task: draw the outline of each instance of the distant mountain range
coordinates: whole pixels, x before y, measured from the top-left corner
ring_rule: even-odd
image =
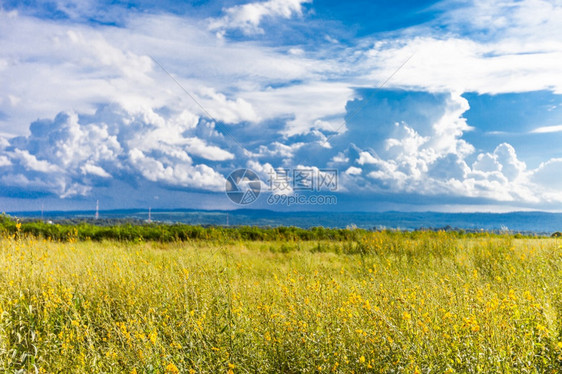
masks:
[[[163,210],[153,209],[151,213],[151,221],[170,223],[178,222],[196,225],[240,226],[245,225],[265,227],[270,226],[295,226],[305,228],[320,226],[336,228],[355,227],[370,229],[391,229],[412,230],[424,228],[448,228],[453,229],[497,231],[508,230],[513,232],[532,233],[551,233],[562,229],[562,213],[530,212],[495,213],[452,213],[418,212],[281,212],[266,210],[254,210],[244,209],[228,211],[210,211],[181,209],[175,210]],[[42,218],[46,220],[81,219],[93,220],[95,211],[50,211],[48,212],[13,212],[8,214],[22,218]],[[147,210],[130,209],[132,210],[99,211],[100,220],[107,220],[111,221],[123,219],[146,221],[149,215]]]

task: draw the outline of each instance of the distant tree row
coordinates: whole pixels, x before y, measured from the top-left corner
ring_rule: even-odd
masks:
[[[234,227],[212,226],[203,226],[180,224],[149,223],[126,220],[110,225],[99,225],[84,221],[66,221],[53,223],[37,220],[20,222],[6,215],[1,215],[0,220],[0,233],[11,235],[30,235],[58,241],[79,240],[89,240],[98,241],[107,240],[130,241],[156,241],[165,242],[199,240],[236,241],[242,240],[253,241],[315,241],[319,240],[342,241],[358,241],[371,231],[362,229],[342,229],[318,227],[306,229],[295,227],[266,227],[244,226]],[[385,230],[389,236],[406,236],[412,239],[437,235],[437,231],[428,230],[404,232]],[[484,236],[495,235],[491,233],[470,233],[460,230],[447,232],[451,237]],[[514,237],[523,237],[517,233]]]
[[[33,221],[19,222],[3,214],[0,218],[0,230],[8,234],[14,234],[19,233],[61,241],[65,241],[70,239],[99,241],[104,240],[132,241],[137,240],[169,242],[174,241],[201,240],[240,240],[261,241],[282,240],[286,241],[303,240],[330,240],[343,241],[356,239],[368,231],[364,230],[331,229],[322,227],[307,229],[295,227],[283,227],[263,228],[251,226],[230,227],[212,226],[202,226],[182,224],[172,224],[129,222],[101,226],[79,221],[59,223],[53,223],[37,220]]]

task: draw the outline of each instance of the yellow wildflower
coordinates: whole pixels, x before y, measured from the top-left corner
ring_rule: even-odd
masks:
[[[175,364],[171,363],[170,363],[166,366],[165,371],[166,369],[166,373],[174,374],[178,374],[180,372],[178,368],[177,368]]]

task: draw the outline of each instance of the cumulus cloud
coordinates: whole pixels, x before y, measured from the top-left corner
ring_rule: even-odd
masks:
[[[324,76],[340,70],[334,61],[289,53],[282,49],[228,40],[218,41],[213,34],[202,28],[200,21],[167,15],[133,14],[127,19],[125,27],[100,26],[96,27],[70,23],[60,24],[20,14],[8,13],[0,10],[0,37],[3,46],[0,61],[0,78],[3,82],[0,103],[0,133],[11,135],[25,135],[29,124],[38,118],[51,118],[61,111],[74,110],[81,113],[93,113],[100,103],[115,103],[130,111],[167,107],[177,111],[185,109],[200,116],[212,116],[215,120],[234,126],[242,122],[255,123],[285,118],[287,128],[277,130],[286,134],[305,133],[313,129],[329,129],[342,121],[346,102],[353,94],[353,89],[339,81],[324,82]],[[204,110],[187,95],[184,89],[201,104]],[[178,87],[168,73],[183,87]],[[308,102],[316,102],[312,108]],[[21,85],[23,81],[33,83]]]
[[[90,195],[101,187],[109,189],[118,180],[129,185],[144,182],[160,184],[167,189],[218,191],[224,188],[224,176],[235,167],[253,167],[262,177],[277,176],[282,168],[306,165],[311,168],[336,167],[342,171],[342,191],[455,197],[531,203],[562,200],[557,192],[559,159],[547,160],[536,169],[528,168],[511,145],[504,142],[479,151],[464,136],[473,130],[464,117],[470,105],[461,92],[496,93],[545,89],[562,93],[562,43],[558,40],[562,30],[562,3],[526,0],[513,3],[476,1],[446,10],[438,20],[446,32],[437,34],[431,23],[383,35],[364,37],[346,45],[320,39],[318,49],[295,45],[273,47],[248,40],[263,32],[265,22],[303,16],[307,0],[266,0],[227,8],[222,17],[206,21],[166,14],[142,14],[133,12],[122,20],[120,27],[68,22],[60,23],[0,9],[0,79],[2,83],[0,102],[0,183],[3,188],[41,191],[64,197]],[[91,10],[92,2],[58,1],[56,6],[72,20]],[[536,134],[560,132],[560,126],[541,126],[530,132]],[[392,76],[387,89],[372,89]],[[396,68],[413,55],[412,59],[394,75]]]
[[[360,175],[362,173],[362,169],[357,167],[351,166],[345,171],[346,174],[351,175]]]
[[[275,167],[271,164],[266,162],[262,163],[256,160],[248,160],[246,167],[256,172],[262,184],[262,190],[269,190],[279,194],[288,195],[292,193],[293,191],[291,184],[288,178],[289,176],[283,168],[279,167]]]
[[[160,158],[157,159],[146,155],[140,150],[134,147],[127,155],[131,165],[145,178],[150,181],[189,188],[195,188],[204,189],[212,191],[220,191],[225,186],[225,180],[223,176],[205,164],[193,165],[188,163],[174,162],[174,160],[168,159],[164,161]]]
[[[428,193],[432,189],[423,182],[429,174],[438,175],[434,172],[448,160],[454,163],[452,156],[462,160],[473,152],[473,147],[461,138],[464,132],[471,130],[461,115],[469,108],[466,100],[458,95],[435,93],[380,90],[375,92],[364,92],[366,97],[355,102],[360,105],[367,105],[363,101],[368,100],[368,107],[364,115],[347,122],[348,131],[341,139],[354,144],[354,148],[349,148],[345,159],[349,159],[351,164],[366,167],[367,176],[374,181],[374,187],[389,190],[395,189]],[[347,106],[352,111],[355,103]]]
[[[104,169],[99,166],[91,164],[92,163],[88,163],[80,167],[80,169],[84,175],[88,174],[104,178],[109,178],[112,176],[104,170]]]
[[[302,15],[303,8],[303,4],[312,2],[312,0],[269,0],[260,2],[253,2],[242,5],[237,5],[223,10],[226,14],[221,18],[210,20],[210,30],[219,30],[219,33],[224,34],[224,29],[239,29],[244,33],[250,35],[250,34],[263,33],[263,29],[259,27],[263,19],[279,17],[287,19],[295,15],[297,16]]]
[[[453,94],[432,94],[425,92],[397,92],[384,90],[378,95],[370,95],[369,118],[360,118],[347,124],[349,129],[344,138],[352,143],[345,152],[336,154],[331,159],[331,164],[345,171],[344,180],[347,189],[368,193],[387,193],[426,196],[441,196],[446,199],[465,198],[534,204],[553,199],[553,194],[543,187],[543,180],[553,166],[545,164],[534,170],[529,170],[524,162],[519,159],[513,146],[507,143],[501,143],[491,152],[476,152],[475,148],[463,139],[464,133],[472,130],[463,117],[464,112],[469,109],[469,104],[461,96]],[[367,137],[366,129],[377,134],[374,138]],[[397,122],[401,117],[403,121]]]
[[[489,181],[493,181],[505,186],[509,184],[514,188],[517,188],[518,182],[526,182],[527,173],[525,163],[519,160],[513,147],[505,142],[496,147],[493,153],[480,153],[472,166],[472,172],[471,177],[477,180],[485,181],[483,185]]]
[[[562,201],[562,179],[561,175],[562,165],[562,158],[554,158],[540,164],[538,168],[534,170],[530,173],[530,180],[536,185],[535,193],[541,195],[543,199],[549,202],[558,202]]]
[[[230,160],[235,156],[219,146],[208,143],[213,137],[203,140],[194,135],[201,124],[198,117],[184,112],[178,114],[160,115],[150,110],[142,112],[129,112],[118,106],[103,106],[93,115],[79,115],[73,112],[58,114],[54,120],[38,120],[31,124],[29,136],[15,137],[6,142],[0,152],[0,166],[4,175],[3,182],[5,187],[43,188],[47,192],[63,197],[87,194],[94,187],[106,184],[115,178],[133,181],[138,177],[154,182],[160,182],[164,185],[192,190],[196,189],[218,191],[224,186],[224,176],[205,163],[196,163],[193,158],[205,159],[209,162]]]
[[[449,154],[439,157],[428,167],[428,176],[436,180],[441,180],[453,183],[456,181],[464,181],[471,170],[464,159],[453,153],[449,153]]]
[[[29,171],[35,171],[43,173],[55,173],[60,171],[59,167],[51,164],[47,161],[43,160],[39,160],[33,155],[32,155],[26,150],[15,149],[13,153],[13,160],[18,161],[20,165],[24,168]]]
[[[0,167],[4,166],[8,166],[11,165],[11,162],[7,156],[0,156]]]
[[[506,143],[499,144],[493,151],[476,153],[473,147],[462,138],[465,131],[472,131],[462,116],[468,106],[459,95],[417,92],[398,92],[383,90],[378,97],[369,100],[380,100],[385,105],[371,105],[370,117],[350,121],[346,132],[335,136],[333,145],[338,146],[343,141],[351,143],[343,153],[338,147],[324,149],[324,156],[304,162],[297,157],[300,151],[316,143],[315,138],[286,139],[267,144],[269,134],[264,133],[255,144],[247,144],[245,149],[241,149],[213,127],[214,123],[185,110],[181,112],[144,110],[131,112],[117,105],[102,106],[93,114],[61,113],[52,120],[38,120],[30,125],[30,135],[11,138],[0,142],[0,182],[4,188],[18,188],[28,191],[42,191],[62,197],[88,196],[97,188],[105,188],[118,180],[132,185],[144,181],[158,184],[166,188],[218,192],[224,189],[225,175],[237,167],[248,167],[257,172],[263,183],[263,190],[268,189],[270,181],[291,177],[284,174],[287,168],[306,168],[319,173],[323,167],[336,167],[340,172],[339,192],[354,191],[361,194],[391,193],[395,195],[442,196],[447,199],[466,198],[535,204],[547,201],[562,201],[562,196],[553,189],[559,160],[552,160],[531,171],[518,157],[514,148]],[[365,138],[365,125],[376,128],[377,138]],[[294,192],[290,187],[276,193],[290,194]],[[411,105],[404,108],[404,99],[409,97]]]

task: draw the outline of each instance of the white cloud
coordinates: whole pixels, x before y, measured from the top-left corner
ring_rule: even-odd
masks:
[[[458,194],[460,190],[454,185],[464,181],[469,169],[463,159],[473,153],[474,148],[461,138],[464,132],[472,130],[461,116],[469,108],[466,100],[457,94],[433,94],[418,92],[405,92],[395,95],[372,97],[371,109],[368,115],[369,120],[350,125],[348,137],[352,143],[368,147],[368,150],[359,150],[355,156],[350,159],[363,167],[371,181],[372,190],[398,191],[431,195],[441,193],[452,195]],[[363,127],[370,126],[375,135],[369,135]],[[391,123],[403,117],[404,121]]]
[[[57,193],[62,196],[66,194],[66,188],[64,180],[47,179],[36,176],[29,176],[29,177],[19,173],[5,173],[0,178],[0,182],[3,186],[20,188],[22,192],[35,191]]]
[[[282,180],[278,170],[269,163],[261,163],[255,160],[247,160],[246,167],[251,170],[257,173],[257,174],[260,179],[262,186],[261,185],[262,190],[273,190],[274,180]],[[281,190],[278,189],[274,192],[281,194],[288,194],[292,193],[292,189],[289,183],[285,188]]]
[[[81,172],[84,174],[89,174],[104,178],[109,178],[112,176],[104,170],[104,169],[99,166],[94,165],[90,163],[88,163],[80,167]]]
[[[363,70],[370,79],[384,80],[409,57],[414,56],[404,68],[394,76],[389,85],[441,91],[452,91],[490,93],[521,92],[540,90],[551,90],[562,94],[562,66],[558,63],[562,57],[562,42],[559,37],[562,33],[562,3],[558,1],[528,0],[516,1],[490,0],[478,0],[462,3],[452,0],[442,2],[435,7],[442,9],[442,15],[432,23],[413,27],[391,38],[373,43],[373,48],[367,52],[358,69]],[[436,32],[434,26],[443,31]]]
[[[222,161],[234,159],[234,155],[230,152],[224,150],[216,146],[211,146],[207,145],[204,141],[198,138],[192,137],[190,138],[185,138],[184,143],[186,147],[187,152],[191,154],[196,155],[211,161]]]
[[[349,157],[346,156],[343,152],[339,152],[337,155],[333,156],[330,162],[335,165],[344,164],[348,163],[349,161]]]
[[[245,99],[254,102],[260,117],[266,119],[289,117],[294,117],[287,121],[285,128],[281,131],[283,135],[290,136],[305,134],[315,128],[325,130],[342,132],[346,129],[343,117],[347,101],[355,95],[354,91],[346,84],[339,82],[323,82],[307,81],[307,82],[274,89],[269,89],[244,95]],[[331,121],[324,120],[332,117]]]
[[[11,162],[7,156],[0,156],[0,167],[7,166],[9,166],[13,164]]]
[[[471,130],[463,116],[470,106],[461,92],[498,93],[547,89],[562,93],[562,3],[531,0],[515,2],[475,1],[457,10],[446,10],[438,22],[444,23],[447,33],[436,34],[431,24],[359,40],[346,47],[328,37],[318,52],[302,46],[267,46],[258,42],[228,39],[227,31],[237,29],[248,35],[262,32],[265,21],[302,16],[306,0],[271,0],[238,5],[224,10],[224,16],[208,23],[187,17],[132,13],[117,27],[51,21],[0,11],[0,78],[2,82],[0,132],[21,137],[0,141],[0,163],[3,185],[42,189],[65,197],[90,193],[97,183],[110,183],[116,178],[157,182],[171,188],[219,191],[224,187],[223,174],[232,166],[246,164],[263,175],[299,161],[296,156],[328,139],[326,133],[338,132],[315,158],[315,162],[342,167],[347,190],[377,191],[531,202],[562,200],[555,190],[557,158],[529,171],[510,144],[500,144],[494,151],[478,153],[461,136]],[[415,55],[386,85],[437,93],[433,98],[404,100],[403,107],[391,102],[388,114],[375,108],[358,127],[351,117],[371,109],[368,98],[356,88],[372,88],[385,81],[411,54]],[[73,20],[90,11],[93,4],[67,0],[56,3]],[[535,128],[532,133],[562,132],[560,125]],[[153,56],[188,92],[188,96],[149,56]],[[223,129],[248,148],[239,151]],[[349,143],[357,144],[357,149],[341,150]],[[113,104],[100,111],[100,104]],[[382,121],[390,113],[393,121]],[[220,123],[212,122],[206,111]],[[206,109],[201,109],[189,95]]]
[[[259,27],[263,19],[276,17],[288,19],[294,16],[302,15],[303,8],[303,4],[312,2],[312,0],[268,0],[266,1],[249,3],[242,5],[237,5],[223,10],[226,14],[221,18],[211,20],[209,28],[212,30],[218,30],[221,34],[226,29],[239,29],[246,34],[264,33],[263,29]]]
[[[339,68],[335,62],[327,59],[314,59],[304,54],[292,54],[282,49],[234,41],[217,41],[212,34],[202,29],[200,21],[166,15],[131,15],[123,28],[106,26],[92,27],[82,24],[60,24],[23,15],[10,16],[0,10],[0,38],[2,44],[0,78],[3,83],[0,99],[0,110],[8,115],[9,121],[0,117],[0,131],[15,135],[26,135],[29,124],[37,118],[54,117],[58,112],[72,110],[81,113],[93,113],[99,103],[115,103],[132,112],[165,107],[178,111],[185,110],[203,117],[208,116],[149,56],[153,56],[216,120],[231,124],[266,121],[282,117],[292,119],[284,132],[290,134],[306,132],[314,126],[335,126],[342,121],[325,118],[344,115],[346,102],[353,94],[353,89],[341,82],[323,82],[325,75],[335,73]],[[36,82],[24,85],[20,82]],[[308,102],[316,102],[312,108]],[[280,87],[270,87],[280,83]]]
[[[454,185],[453,188],[463,188],[457,184],[465,180],[471,170],[468,166],[465,160],[460,157],[457,154],[452,153],[445,155],[438,158],[428,166],[428,176],[436,180],[442,180],[449,184]]]
[[[200,157],[213,162],[232,160],[235,155],[210,142],[217,140],[222,144],[225,140],[212,134],[204,140],[195,136],[201,126],[198,117],[185,113],[160,115],[150,110],[139,112],[129,112],[118,106],[103,106],[93,115],[80,116],[75,113],[61,113],[53,120],[39,120],[30,125],[30,136],[13,138],[1,146],[5,150],[0,152],[0,161],[6,175],[11,175],[6,185],[28,188],[42,188],[61,197],[70,197],[80,194],[86,194],[102,180],[112,181],[115,176],[129,180],[139,178],[173,187],[181,187],[187,190],[199,189],[217,191],[224,187],[224,176],[204,163],[196,164],[192,157]],[[41,185],[36,182],[38,178],[44,181]]]
[[[362,169],[357,167],[351,166],[345,171],[346,174],[351,175],[361,175],[362,171]]]
[[[530,179],[537,187],[537,193],[545,194],[549,201],[562,201],[562,178],[562,158],[555,158],[542,163],[541,163],[537,169],[531,172]]]
[[[430,95],[426,93],[399,94],[399,100],[391,94],[372,104],[374,108],[381,108],[369,113],[370,118],[381,119],[369,124],[384,141],[372,143],[367,139],[362,139],[365,135],[357,124],[350,127],[348,136],[352,142],[360,142],[372,146],[367,149],[349,148],[346,153],[337,155],[338,165],[356,178],[345,178],[346,189],[371,193],[392,193],[398,196],[405,193],[421,196],[442,196],[445,200],[463,197],[529,204],[538,204],[546,199],[552,199],[551,193],[543,189],[536,179],[528,178],[536,171],[528,170],[526,164],[519,159],[514,148],[508,143],[499,144],[493,152],[474,155],[474,148],[461,138],[465,131],[472,131],[461,116],[469,108],[465,99],[454,95]],[[387,122],[397,117],[409,118],[408,122],[403,122],[388,126]],[[415,104],[406,106],[406,112],[402,112],[403,103],[410,101]],[[471,166],[467,165],[469,159],[475,159]],[[357,177],[366,174],[366,179]]]
[[[30,154],[27,150],[16,149],[13,153],[13,159],[19,161],[23,167],[27,170],[32,171],[36,171],[44,173],[56,173],[61,170],[55,165],[50,164],[47,160],[38,160],[35,156]]]
[[[539,127],[529,132],[531,133],[538,134],[549,133],[553,133],[562,132],[562,125],[556,125],[552,126],[547,126]]]
[[[141,151],[135,148],[130,151],[128,155],[132,166],[139,171],[142,176],[148,180],[154,182],[162,182],[167,184],[214,191],[219,191],[224,190],[225,180],[223,176],[205,164],[193,165],[182,163],[165,163],[158,159],[147,156]]]
[[[506,51],[507,45],[512,44],[512,40],[500,40],[483,43],[460,36],[438,37],[425,36],[391,41],[382,49],[374,49],[368,54],[366,60],[357,67],[365,70],[368,81],[383,81],[411,56],[413,57],[393,78],[389,86],[410,87],[435,91],[450,91],[492,93],[521,92],[548,89],[554,89],[558,94],[562,92],[561,66],[558,62],[562,56],[562,44],[555,44],[547,50],[535,51],[536,45],[518,45],[514,50]]]
[[[498,161],[502,166],[502,174],[507,177],[509,181],[513,181],[521,177],[525,174],[526,170],[526,164],[518,159],[515,150],[511,145],[506,143],[502,143],[494,150],[494,154]]]
[[[380,163],[380,160],[372,155],[368,152],[365,151],[360,153],[360,157],[356,160],[359,165],[371,164],[375,164],[375,165]]]
[[[493,153],[482,153],[478,155],[477,159],[472,166],[473,171],[485,173],[499,173],[507,181],[512,182],[520,178],[524,178],[526,174],[526,164],[518,159],[515,150],[510,144],[502,143],[496,147]]]
[[[442,2],[441,7],[447,10],[439,21],[446,23],[452,31],[462,32],[471,32],[485,39],[490,38],[506,37],[517,38],[518,44],[525,42],[529,39],[547,41],[558,38],[562,27],[559,21],[562,17],[562,3],[558,0],[551,1],[547,0],[529,0],[515,1],[493,0],[476,0],[459,5],[455,0]]]
[[[474,171],[477,171],[485,173],[492,173],[501,171],[502,166],[494,155],[488,153],[484,154],[479,154],[477,160],[473,163],[472,167]]]
[[[239,123],[245,121],[256,122],[260,120],[253,107],[249,102],[241,98],[238,98],[234,100],[228,100],[224,94],[217,93],[213,90],[207,88],[205,91],[210,100],[201,100],[204,107],[214,108],[210,110],[210,114],[216,119],[231,124]]]
[[[295,143],[288,145],[275,141],[268,146],[260,145],[257,153],[251,155],[258,158],[268,157],[273,158],[289,159],[294,156],[294,152],[300,148],[308,144],[302,143]]]

